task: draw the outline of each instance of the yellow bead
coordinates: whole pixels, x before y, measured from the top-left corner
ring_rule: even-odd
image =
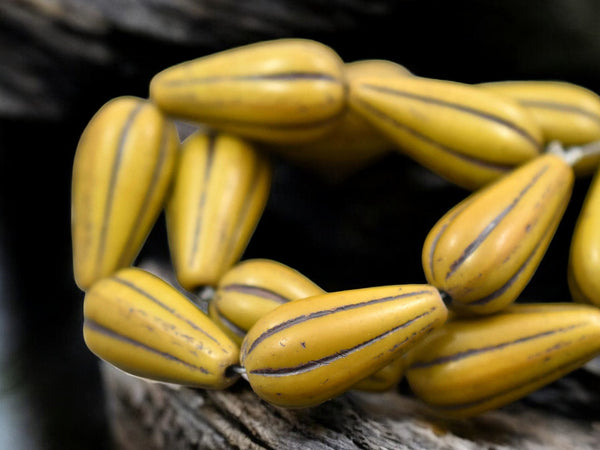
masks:
[[[600,98],[596,93],[577,85],[565,82],[549,81],[508,81],[500,82],[485,83],[478,86],[492,92],[509,97],[517,101],[528,110],[533,118],[541,127],[545,142],[556,140],[562,143],[565,147],[585,144],[600,140]],[[596,155],[575,164],[574,168],[576,175],[584,175],[592,173],[600,162],[600,156]]]
[[[272,260],[260,259],[251,259],[239,263],[228,271],[221,279],[214,297],[209,306],[209,315],[234,342],[241,343],[247,332],[260,318],[280,305],[287,302],[322,294],[323,290],[307,278],[295,270],[285,265]]]
[[[237,377],[227,369],[238,363],[239,349],[200,309],[174,288],[154,275],[137,268],[128,268],[121,270],[112,276],[99,281],[87,292],[84,302],[84,338],[89,349],[99,357],[128,373],[154,380],[204,388],[223,389],[235,382]]]
[[[452,182],[467,189],[477,189],[538,155],[542,145],[542,132],[523,107],[513,100],[470,85],[447,81],[406,76],[402,77],[387,77],[365,76],[350,81],[349,105],[397,145],[402,152],[429,169]]]
[[[305,407],[319,404],[344,392],[361,380],[380,369],[402,354],[434,328],[446,321],[447,311],[437,290],[427,285],[405,285],[361,289],[324,294],[283,304],[260,319],[250,330],[242,344],[241,360],[252,388],[260,397],[273,404],[289,407]]]
[[[586,305],[555,304],[514,305],[499,314],[475,319],[455,319],[435,331],[411,351],[406,376],[412,391],[436,413],[442,416],[457,418],[469,417],[510,403],[578,368],[600,353],[600,310]]]
[[[592,304],[600,308],[600,170],[598,170],[587,192],[583,207],[577,220],[572,239],[569,258],[568,279],[570,291],[575,301]]]
[[[205,285],[216,286],[220,278],[242,255],[264,209],[270,189],[271,167],[269,161],[250,144],[232,135],[195,132],[182,144],[172,192],[168,202],[166,212],[168,237],[174,268],[179,282],[187,291]]]
[[[343,63],[337,54],[330,48],[314,41],[301,39],[282,39],[263,42],[232,49],[176,65],[160,72],[152,80],[150,86],[150,96],[162,109],[174,116],[205,123],[215,128],[253,139],[269,142],[281,143],[310,141],[325,133],[335,124],[345,105],[345,84],[343,78]]]
[[[75,281],[81,289],[86,290],[96,281],[132,263],[161,211],[174,168],[179,141],[175,128],[154,105],[144,100],[132,97],[119,97],[108,102],[94,115],[81,136],[74,159],[72,186],[72,228],[74,273]]]
[[[546,250],[560,221],[570,197],[574,176],[571,167],[558,156],[547,154],[531,161],[484,189],[472,194],[443,216],[430,231],[425,242],[422,255],[423,268],[428,282],[449,294],[453,301],[452,308],[464,312],[483,314],[499,311],[515,300],[530,280]]]
[[[372,392],[382,392],[387,391],[397,386],[402,378],[404,371],[404,359],[401,357],[395,359],[383,368],[364,379],[353,385],[351,389],[356,390]]]
[[[393,149],[394,144],[359,114],[350,109],[346,109],[341,116],[336,126],[329,132],[318,139],[305,144],[276,146],[270,149],[297,164],[315,171],[328,178],[335,177],[343,177],[357,170]],[[345,64],[344,68],[347,81],[361,76],[374,75],[385,77],[410,76],[410,72],[402,66],[389,61],[381,60],[362,60]]]

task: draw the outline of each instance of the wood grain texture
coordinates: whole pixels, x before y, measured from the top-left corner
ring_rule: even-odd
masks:
[[[428,415],[419,402],[407,395],[391,392],[385,394],[349,393],[314,408],[291,410],[274,407],[260,400],[243,380],[226,391],[211,391],[176,388],[131,377],[102,362],[101,369],[106,389],[106,395],[111,427],[117,448],[125,450],[148,449],[344,449],[478,449],[482,448],[532,450],[543,449],[596,449],[600,440],[600,428],[597,421],[557,414],[535,407],[535,401],[516,403],[508,407],[470,419],[450,422],[436,419]],[[554,387],[554,396],[560,389]]]

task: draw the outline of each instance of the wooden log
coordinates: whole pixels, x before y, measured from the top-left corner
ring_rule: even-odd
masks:
[[[103,362],[101,367],[106,393],[109,420],[117,447],[124,450],[151,449],[348,449],[446,449],[467,450],[484,448],[529,450],[550,449],[596,450],[600,444],[599,416],[584,419],[554,412],[545,405],[539,409],[535,404],[522,401],[471,419],[444,421],[430,416],[418,401],[405,393],[393,391],[384,394],[350,392],[316,407],[296,410],[284,409],[267,404],[255,395],[244,380],[225,391],[197,390],[150,382],[124,373]],[[580,398],[579,407],[585,406]]]

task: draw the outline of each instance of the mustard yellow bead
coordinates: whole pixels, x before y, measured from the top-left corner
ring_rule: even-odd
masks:
[[[271,149],[297,164],[315,171],[328,178],[340,178],[352,173],[393,149],[393,143],[359,114],[348,108],[343,112],[334,128],[318,139],[307,143],[296,145],[283,145],[272,147]],[[345,75],[347,80],[352,80],[360,76],[373,75],[384,77],[411,76],[410,72],[401,65],[385,60],[360,60],[344,64]]]
[[[260,319],[251,329],[243,342],[240,360],[246,371],[252,389],[265,400],[277,405],[289,407],[305,407],[319,404],[344,392],[361,380],[385,366],[446,320],[447,311],[437,290],[427,285],[405,285],[361,289],[324,294],[283,304]]]
[[[476,193],[472,194],[443,216],[434,226],[427,236],[422,253],[422,259],[425,275],[429,283],[448,293],[452,299],[452,308],[458,311],[482,314],[497,312],[512,303],[528,283],[542,258],[555,232],[570,197],[574,177],[572,168],[558,156],[548,154],[537,158]]]
[[[169,244],[173,263],[179,283],[188,290],[205,285],[216,286],[221,276],[236,263],[245,249],[263,212],[269,193],[271,177],[271,166],[267,158],[248,143],[232,135],[199,131],[186,139],[182,145],[178,164],[175,172],[173,189],[167,203],[166,214]]]
[[[81,289],[86,290],[96,281],[132,263],[161,211],[174,168],[179,141],[174,125],[150,102],[135,97],[119,97],[108,102],[94,116],[85,128],[78,144],[74,160],[72,182],[72,230],[74,273],[75,281]]]
[[[238,363],[239,349],[200,309],[174,288],[154,275],[137,268],[127,268],[97,282],[86,294],[84,301],[84,339],[90,350],[99,357],[128,373],[154,380],[204,388],[223,389],[235,382],[237,377],[227,369]]]
[[[349,105],[392,141],[400,151],[434,172],[452,182],[467,189],[476,189],[498,178],[515,167],[535,157],[540,153],[542,141],[542,130],[522,106],[512,99],[469,85],[449,81],[407,76],[390,77],[362,76],[350,81]]]
[[[333,127],[345,106],[345,85],[343,77],[343,63],[337,54],[327,46],[314,41],[302,39],[282,39],[253,44],[229,50],[182,63],[164,70],[153,78],[150,85],[150,96],[162,109],[174,116],[207,124],[215,128],[249,138],[274,143],[306,142],[315,139]]]
[[[402,378],[404,371],[404,359],[401,357],[395,359],[378,371],[374,373],[352,386],[352,390],[357,390],[371,392],[382,392],[387,391],[397,386]]]
[[[587,303],[600,307],[600,169],[598,171],[589,187],[582,209],[575,225],[570,250],[568,270],[568,282],[573,299],[578,302]]]
[[[218,287],[212,300],[209,305],[209,315],[223,330],[234,341],[240,344],[248,331],[260,318],[280,305],[288,302],[325,293],[322,289],[299,272],[285,265],[272,260],[262,259],[251,259],[239,263],[226,272],[219,282]]]
[[[509,97],[517,101],[528,110],[533,118],[541,127],[545,142],[558,141],[565,147],[581,145],[600,140],[600,98],[596,93],[581,86],[566,82],[550,81],[506,81],[502,82],[483,83],[479,86],[492,92]],[[600,162],[600,156],[584,159],[574,164],[575,173],[580,176],[592,173]]]
[[[411,351],[406,371],[407,380],[413,392],[429,406],[433,412],[442,416],[454,418],[470,417],[508,404],[538,389],[586,363],[600,352],[600,310],[591,306],[563,303],[545,304],[513,305],[502,312],[491,316],[468,319],[454,319],[432,333]]]

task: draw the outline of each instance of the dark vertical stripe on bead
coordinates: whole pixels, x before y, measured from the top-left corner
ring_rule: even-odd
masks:
[[[135,340],[116,331],[108,328],[88,318],[84,318],[84,327],[113,339],[129,344],[173,362],[181,364],[190,369],[199,371],[204,374],[211,374],[208,370],[203,367],[194,365],[180,359],[168,353],[156,349],[142,342]]]
[[[542,143],[518,125],[507,120],[484,111],[460,104],[442,100],[438,98],[421,95],[406,91],[368,84],[362,84],[363,87],[381,93],[393,95],[443,107],[462,112],[499,124],[509,129],[518,134],[528,141],[538,150]]]
[[[299,316],[281,323],[265,331],[254,340],[248,349],[247,354],[250,354],[257,345],[264,340],[274,335],[279,332],[301,323],[314,319],[346,311],[370,306],[376,304],[399,300],[399,299],[413,297],[425,294],[429,294],[433,292],[432,290],[423,290],[420,291],[405,293],[393,296],[388,296],[361,302],[353,304],[340,306],[332,309],[318,311],[305,315]]]
[[[327,365],[365,348],[372,344],[381,340],[423,318],[432,313],[437,308],[433,307],[428,311],[421,314],[411,319],[406,322],[391,329],[353,347],[335,352],[336,353],[292,367],[274,368],[267,368],[257,369],[250,371],[251,374],[275,377],[296,375],[310,371]],[[395,345],[394,348],[401,346],[411,338],[407,337],[400,343]],[[421,332],[425,331],[429,326],[421,329]]]
[[[481,168],[502,173],[512,170],[515,165],[506,165],[484,161],[466,155],[457,150],[444,145],[417,131],[398,121],[384,112],[367,102],[361,99],[355,99],[361,106],[380,119],[387,122],[396,128],[436,148],[440,151]]]
[[[539,179],[548,169],[548,165],[544,165],[534,176],[528,183],[504,210],[499,213],[483,230],[465,249],[460,257],[451,264],[445,278],[447,280],[464,262],[470,255],[474,253],[477,249],[494,230],[502,221],[517,205],[525,195],[536,183]]]
[[[177,318],[181,320],[190,326],[195,330],[200,332],[208,338],[220,346],[220,342],[201,328],[198,325],[182,315],[174,309],[132,282],[128,280],[115,276],[113,280],[133,290],[147,299],[156,304]],[[224,352],[228,353],[225,348],[220,347]]]
[[[557,334],[566,332],[585,325],[585,323],[579,323],[568,326],[549,330],[507,341],[485,347],[470,349],[453,354],[444,356],[427,361],[421,361],[413,363],[410,367],[410,369],[421,369],[453,362],[459,361],[463,359],[506,348]]]
[[[246,222],[251,205],[255,200],[258,188],[260,184],[261,178],[265,169],[264,165],[266,163],[261,155],[255,155],[254,160],[251,183],[246,198],[239,213],[238,218],[226,251],[225,252],[225,257],[231,259],[233,249],[241,238],[241,230]],[[232,265],[236,261],[231,261]]]
[[[533,386],[547,378],[552,378],[553,374],[560,373],[565,370],[572,369],[579,367],[592,358],[597,355],[597,351],[595,351],[586,356],[585,356],[574,361],[570,361],[555,368],[547,371],[534,378],[500,391],[472,401],[459,404],[445,405],[432,404],[437,409],[443,411],[450,411],[471,408],[479,405],[507,395],[514,391]]]
[[[253,286],[245,284],[234,283],[220,287],[220,290],[225,291],[231,291],[261,298],[268,300],[274,301],[281,304],[286,303],[291,300],[273,291],[263,287]]]
[[[191,251],[189,256],[188,265],[192,266],[198,250],[203,218],[204,207],[206,202],[207,192],[209,188],[209,182],[214,156],[217,137],[214,133],[208,135],[206,163],[203,187],[198,203],[196,211],[194,233]]]
[[[447,228],[457,215],[465,209],[467,205],[471,203],[471,198],[468,198],[463,201],[463,203],[448,220],[448,222],[442,226],[439,232],[435,236],[431,245],[429,253],[429,267],[432,279],[435,279],[434,268],[434,254],[439,240]]]
[[[222,312],[216,304],[214,304],[214,311],[221,322],[225,326],[232,332],[240,338],[244,338],[248,330],[244,330],[224,316]]]
[[[211,84],[223,82],[230,82],[249,81],[253,82],[268,81],[320,81],[340,84],[341,80],[336,77],[326,73],[312,72],[284,72],[280,73],[260,74],[234,75],[229,76],[225,75],[167,80],[161,83],[165,86],[175,87],[198,84]]]
[[[121,256],[119,263],[121,267],[131,262],[123,259],[131,252],[131,248],[134,243],[133,234],[140,228],[143,221],[150,211],[150,204],[155,194],[167,156],[169,139],[169,124],[165,123],[163,127],[159,147],[156,164],[155,162],[149,185],[145,191],[144,198],[136,215],[136,219],[134,225],[130,230],[126,242],[126,246]]]
[[[117,180],[121,166],[122,157],[125,150],[125,145],[129,132],[136,117],[144,104],[139,102],[130,112],[122,129],[112,167],[110,180],[108,188],[105,209],[98,244],[98,251],[96,257],[96,273],[98,274],[101,269],[101,263],[104,257],[107,236],[111,215]]]
[[[475,301],[468,303],[470,305],[480,306],[488,303],[499,297],[507,291],[519,278],[521,274],[533,260],[535,255],[544,241],[548,234],[552,232],[561,218],[563,214],[556,214],[551,223],[544,232],[529,256],[519,268],[515,274],[501,287],[495,291],[484,297]],[[563,204],[568,201],[568,197],[563,200]]]
[[[594,113],[574,105],[552,101],[533,100],[523,99],[518,99],[518,102],[522,105],[531,108],[547,109],[570,113],[583,116],[593,121],[600,122],[600,116]]]

